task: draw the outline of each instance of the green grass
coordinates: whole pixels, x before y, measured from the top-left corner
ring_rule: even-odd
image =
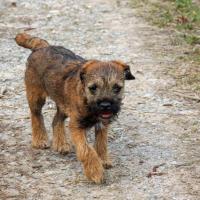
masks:
[[[144,0],[132,0],[132,4],[137,6],[144,7],[145,9],[144,17],[154,25],[155,25],[161,28],[167,27],[171,27],[182,33],[181,35],[185,41],[187,43],[191,45],[199,44],[199,39],[198,30],[200,27],[200,7],[191,0],[174,0],[156,1],[148,0],[150,1]]]
[[[170,35],[171,46],[180,46],[180,49],[185,49],[184,53],[177,57],[177,60],[180,64],[166,70],[167,73],[176,79],[177,87],[191,91],[200,94],[200,0],[198,4],[191,0],[130,0],[134,6],[141,10],[138,13],[149,22],[154,25],[163,29],[167,29],[174,30],[174,34]]]
[[[191,45],[200,44],[200,37],[196,35],[188,34],[190,35],[185,35],[183,36],[186,42]]]
[[[191,1],[193,0],[176,0],[175,3],[175,7],[177,14],[177,28],[180,29],[190,30],[195,29],[195,27],[200,25],[200,10],[199,6],[198,6]]]

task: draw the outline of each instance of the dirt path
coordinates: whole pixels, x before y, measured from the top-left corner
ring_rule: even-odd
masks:
[[[0,199],[43,199],[48,200],[71,199],[102,199],[106,200],[115,199],[123,200],[128,199],[133,200],[166,199],[191,200],[199,199],[200,193],[200,142],[199,133],[200,127],[199,116],[200,112],[198,103],[187,102],[175,96],[171,95],[170,86],[175,83],[171,78],[166,76],[164,72],[166,68],[175,66],[174,59],[180,51],[174,47],[170,46],[169,37],[170,32],[156,30],[148,25],[136,16],[136,11],[132,9],[127,1],[86,0],[78,2],[74,0],[44,1],[46,3],[38,3],[41,1],[19,0],[16,6],[8,1],[0,1],[0,61],[1,65],[0,80],[1,93],[0,100],[0,146],[1,150],[0,157]],[[124,100],[124,107],[118,120],[114,123],[110,132],[109,145],[114,165],[113,169],[106,171],[106,182],[102,185],[95,185],[88,182],[83,175],[80,163],[76,159],[74,151],[65,157],[50,150],[35,150],[30,147],[31,131],[28,107],[26,101],[23,80],[26,59],[30,52],[17,46],[12,39],[23,28],[36,28],[29,33],[43,37],[53,44],[62,45],[87,58],[108,59],[119,59],[129,62],[137,80],[128,82],[126,86],[126,96]],[[54,111],[54,106],[50,100],[44,110],[47,129],[52,136],[51,123]],[[156,165],[162,165],[157,170],[160,176],[146,177]]]

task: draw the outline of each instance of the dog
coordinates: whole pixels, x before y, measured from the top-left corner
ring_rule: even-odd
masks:
[[[75,147],[78,160],[83,164],[84,172],[88,179],[96,183],[102,183],[104,168],[110,168],[112,165],[107,150],[107,132],[110,124],[117,116],[120,110],[123,97],[125,80],[133,80],[135,78],[131,72],[129,66],[121,61],[109,61],[105,62],[97,60],[87,60],[75,54],[71,51],[60,46],[51,46],[47,41],[30,35],[25,33],[18,33],[15,39],[17,44],[25,48],[32,50],[32,52],[28,58],[25,73],[25,79],[26,93],[31,115],[32,127],[32,147],[44,149],[48,147],[48,137],[45,129],[43,117],[41,111],[45,103],[45,100],[48,95],[56,104],[57,110],[52,124],[53,130],[53,135],[52,148],[61,153],[68,153],[70,150],[70,145],[65,135],[64,122],[67,117],[70,117],[69,126],[72,141]],[[86,130],[95,126],[95,142],[94,147],[88,144],[86,136]]]

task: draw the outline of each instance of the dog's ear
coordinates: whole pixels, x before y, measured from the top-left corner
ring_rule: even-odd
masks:
[[[81,66],[80,75],[80,79],[82,82],[83,83],[85,79],[85,76],[87,72],[89,69],[89,68],[93,67],[91,66],[99,61],[96,60],[90,60],[88,61],[84,64]]]
[[[111,61],[114,63],[121,66],[123,68],[125,80],[134,80],[135,78],[135,76],[131,73],[130,68],[130,66],[120,61]]]
[[[132,73],[131,73],[129,65],[126,65],[125,69],[124,70],[125,80],[134,80],[135,79],[135,75],[134,77]]]

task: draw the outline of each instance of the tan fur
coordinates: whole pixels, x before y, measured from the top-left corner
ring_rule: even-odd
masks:
[[[69,126],[70,129],[72,134],[71,135],[74,146],[75,145],[77,157],[83,164],[84,170],[85,175],[89,178],[88,179],[93,181],[97,183],[100,183],[103,179],[103,168],[101,159],[98,156],[94,148],[87,143],[86,135],[86,131],[83,129],[81,129],[77,128],[77,124],[75,123],[74,125],[73,121],[75,120],[71,120]]]
[[[15,39],[16,41],[19,45],[25,47],[23,48],[28,48],[34,50],[41,48],[47,47],[49,46],[48,42],[42,39],[36,37],[32,37],[32,36],[25,33],[20,33],[19,35],[18,33]]]
[[[107,143],[108,135],[107,137],[108,126],[101,127],[97,126],[95,128],[95,146],[94,144],[97,153],[100,158],[101,158],[103,166],[104,166],[104,168],[108,169],[112,167],[112,163],[109,157],[107,150]]]

